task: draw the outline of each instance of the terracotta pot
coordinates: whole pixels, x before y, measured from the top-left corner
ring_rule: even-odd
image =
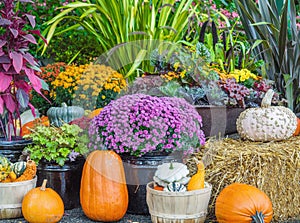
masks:
[[[203,125],[202,130],[203,130],[206,137],[217,136],[221,135],[222,136],[237,133],[236,125],[236,121],[241,112],[245,110],[244,108],[240,108],[221,106],[195,106],[196,109],[201,116],[202,118]]]

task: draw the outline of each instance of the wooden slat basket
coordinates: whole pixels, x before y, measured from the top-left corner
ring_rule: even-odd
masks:
[[[169,192],[154,190],[153,188],[154,182],[147,183],[147,203],[151,217],[153,223],[204,223],[206,218],[208,205],[211,195],[212,186],[205,181],[205,188],[200,190],[189,191],[183,192]]]
[[[22,211],[21,207],[23,198],[28,191],[36,187],[37,176],[31,180],[26,181],[11,183],[0,183],[0,219],[8,219],[22,217]]]

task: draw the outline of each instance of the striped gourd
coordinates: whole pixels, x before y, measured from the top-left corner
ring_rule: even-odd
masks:
[[[15,180],[14,182],[18,182],[23,181],[30,180],[34,178],[36,174],[37,170],[37,168],[36,163],[32,160],[28,160],[26,163],[26,168],[22,175]]]
[[[14,163],[12,167],[13,172],[14,172],[17,176],[18,177],[22,175],[26,168],[26,162],[24,161],[20,161],[15,163]]]
[[[182,192],[186,191],[186,187],[184,185],[177,182],[172,182],[168,184],[164,189],[164,191],[175,192]]]

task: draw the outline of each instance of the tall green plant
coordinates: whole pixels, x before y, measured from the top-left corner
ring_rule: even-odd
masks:
[[[52,19],[46,23],[48,26],[45,32],[48,41],[51,45],[51,39],[55,36],[66,32],[72,30],[84,29],[97,40],[105,52],[121,44],[144,39],[168,41],[177,42],[188,36],[187,29],[190,16],[189,9],[193,1],[191,0],[182,0],[179,4],[174,0],[154,0],[150,1],[128,0],[113,0],[109,1],[103,0],[88,0],[85,2],[78,1],[62,7],[62,11]],[[124,57],[131,57],[134,55],[143,55],[143,52],[140,53],[124,52]],[[126,72],[130,71],[129,67]]]
[[[275,81],[277,89],[284,94],[288,101],[288,106],[296,112],[299,112],[300,106],[298,103],[300,96],[300,33],[296,25],[296,9],[294,0],[259,0],[257,4],[251,0],[235,0],[237,9],[240,15],[241,21],[245,29],[246,34],[250,41],[262,40],[262,44],[255,49],[255,54],[261,59],[265,60],[267,78]]]

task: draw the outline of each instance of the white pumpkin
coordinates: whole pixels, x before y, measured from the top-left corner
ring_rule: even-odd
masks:
[[[177,182],[181,184],[187,184],[190,179],[190,177],[188,177],[189,171],[186,165],[182,163],[176,162],[173,162],[169,163],[164,163],[158,166],[154,176],[153,178],[156,183],[161,186],[166,186],[170,183],[175,182]]]
[[[239,116],[236,122],[238,132],[241,138],[253,141],[260,141],[264,142],[273,141],[277,141],[287,139],[291,137],[295,131],[297,126],[297,118],[295,114],[288,108],[281,106],[271,106],[271,102],[274,92],[274,91],[270,89],[266,93],[265,97],[263,98],[262,103],[260,108],[249,108],[242,112]]]

